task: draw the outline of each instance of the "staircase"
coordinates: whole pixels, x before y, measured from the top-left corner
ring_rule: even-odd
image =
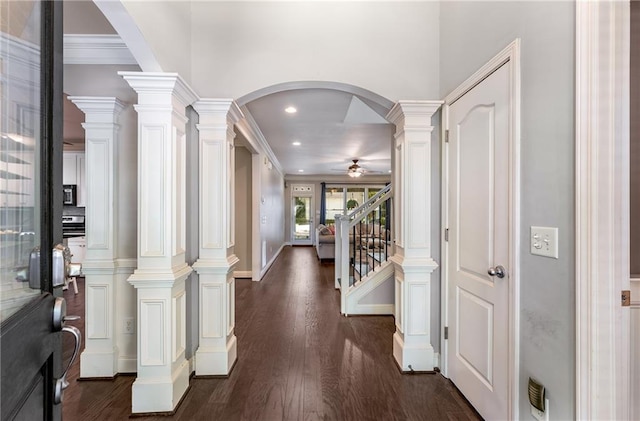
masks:
[[[335,269],[336,288],[341,291],[341,313],[345,315],[388,315],[394,313],[394,269],[389,259],[392,255],[391,231],[390,227],[392,207],[392,185],[387,186],[349,214],[336,216]]]

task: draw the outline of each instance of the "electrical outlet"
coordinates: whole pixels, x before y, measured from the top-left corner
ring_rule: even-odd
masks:
[[[552,227],[543,227],[531,226],[530,249],[531,254],[554,258],[558,259],[558,228]]]
[[[134,334],[135,332],[135,325],[134,318],[132,317],[128,317],[124,319],[124,333],[127,334]]]

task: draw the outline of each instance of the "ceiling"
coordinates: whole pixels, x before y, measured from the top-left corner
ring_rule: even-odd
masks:
[[[249,102],[245,106],[257,124],[281,165],[285,174],[309,175],[345,173],[354,158],[360,160],[358,164],[372,173],[387,174],[391,168],[390,158],[392,133],[390,124],[359,97],[350,93],[329,89],[297,89],[267,95]],[[289,114],[284,110],[289,107],[293,107],[298,111]],[[293,145],[295,141],[301,145]]]
[[[391,165],[392,126],[384,118],[387,110],[364,97],[338,89],[320,88],[286,90],[265,95],[252,100],[243,105],[243,112],[250,114],[269,145],[282,168],[284,175],[344,175],[354,159],[370,174],[384,175],[390,173]],[[111,33],[115,32],[91,0],[65,2],[65,18],[64,25],[66,34],[97,33]],[[84,116],[70,101],[65,101],[65,143],[77,144],[79,139],[84,137],[80,123]],[[297,113],[284,112],[286,107],[296,107]],[[299,142],[300,146],[294,146],[292,142]]]

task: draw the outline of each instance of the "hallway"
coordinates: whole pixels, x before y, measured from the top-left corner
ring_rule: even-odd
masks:
[[[401,375],[391,355],[392,337],[394,330],[393,318],[388,316],[344,317],[339,314],[339,295],[334,288],[332,264],[319,264],[313,247],[285,247],[277,260],[260,283],[244,279],[236,281],[236,333],[238,340],[238,360],[229,378],[194,378],[188,391],[174,416],[142,418],[161,420],[331,420],[475,420],[480,418],[453,386],[439,374]],[[70,386],[65,395],[63,420],[127,420],[131,410],[131,386],[135,376],[119,376],[113,381],[76,381],[80,370],[76,363],[70,375]],[[72,291],[65,291],[70,314],[81,312],[84,299],[84,283],[79,281],[80,293],[75,297]],[[69,355],[70,341],[65,337],[65,358]],[[82,329],[84,324],[75,322]]]

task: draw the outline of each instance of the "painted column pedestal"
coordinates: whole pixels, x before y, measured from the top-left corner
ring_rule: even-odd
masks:
[[[229,374],[237,358],[237,341],[234,333],[235,325],[235,280],[232,273],[239,260],[234,253],[234,189],[235,179],[234,126],[243,116],[237,105],[231,99],[202,99],[193,104],[199,115],[199,123],[197,127],[199,135],[200,231],[199,259],[193,266],[199,276],[199,347],[195,355],[195,370],[197,376],[224,376]]]
[[[137,378],[132,387],[132,413],[172,412],[186,391],[189,381],[189,364],[185,357],[186,341],[186,301],[185,280],[193,270],[185,263],[186,187],[186,107],[196,99],[196,95],[176,73],[119,72],[138,94],[138,104],[134,106],[138,114],[138,267],[128,280],[137,290]]]
[[[85,348],[81,355],[80,366],[80,377],[85,378],[102,378],[115,376],[118,369],[118,350],[115,327],[117,275],[117,214],[118,188],[115,168],[118,150],[118,128],[117,119],[124,106],[119,100],[113,97],[77,97],[68,97],[85,115],[85,121],[82,125],[85,130],[85,162],[90,171],[86,171],[87,196],[86,203],[86,254],[82,269],[85,276],[85,304],[86,311]]]
[[[137,377],[132,386],[132,413],[167,412],[173,411],[188,388],[189,382],[189,362],[185,359],[186,337],[186,298],[185,281],[192,269],[185,264],[174,272],[150,274],[137,271],[128,280],[137,289],[138,351]]]
[[[431,274],[438,266],[431,256],[431,167],[431,119],[442,103],[441,101],[399,101],[386,116],[388,120],[396,125],[394,152],[394,168],[393,172],[395,253],[391,260],[395,270],[395,313],[396,331],[393,337],[393,357],[402,371],[433,371],[436,359],[431,341],[430,322],[431,310]]]
[[[215,263],[200,260],[194,264],[194,268],[199,274],[199,316],[199,347],[195,355],[195,370],[197,376],[223,376],[229,374],[237,358],[237,341],[234,333],[235,323],[235,280],[233,276],[233,269],[239,259],[235,258],[228,261]]]

